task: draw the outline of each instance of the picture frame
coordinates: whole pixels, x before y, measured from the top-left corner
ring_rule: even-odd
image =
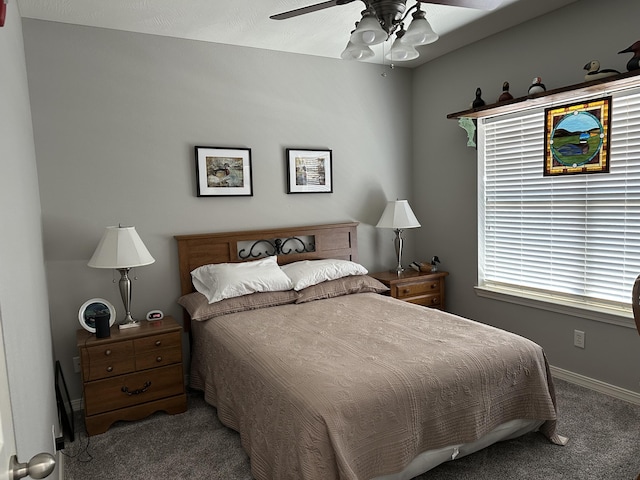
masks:
[[[332,150],[324,150],[300,149],[286,148],[287,175],[287,194],[302,193],[333,193],[332,159]]]
[[[116,312],[114,306],[108,301],[102,298],[92,298],[83,303],[79,310],[78,317],[80,323],[83,328],[91,333],[96,333],[96,328],[95,319],[98,314],[108,313],[109,317],[109,324],[110,328],[115,322],[116,318]]]
[[[609,158],[611,111],[611,96],[583,101],[564,105],[545,108],[545,126],[544,133],[545,137],[544,164],[544,176],[597,173],[608,173],[610,165]]]
[[[197,197],[214,196],[252,196],[251,148],[232,148],[201,146],[195,146],[197,189]]]

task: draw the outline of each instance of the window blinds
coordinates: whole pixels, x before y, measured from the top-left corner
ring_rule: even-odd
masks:
[[[543,177],[544,131],[544,109],[485,119],[479,125],[479,286],[504,287],[547,297],[564,298],[573,303],[626,306],[630,303],[632,285],[640,270],[640,89],[613,95],[611,120],[610,173],[585,174]]]

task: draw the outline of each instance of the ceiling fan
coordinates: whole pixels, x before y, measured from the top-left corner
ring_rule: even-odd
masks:
[[[416,4],[407,10],[406,5],[407,0],[362,0],[366,7],[362,14],[362,19],[356,23],[356,28],[351,33],[350,41],[341,56],[344,59],[351,59],[360,60],[372,57],[374,53],[369,47],[383,42],[390,38],[392,34],[396,33],[396,40],[386,57],[391,60],[403,61],[416,58],[420,55],[414,47],[436,41],[439,37],[433,30],[426,19],[425,12],[420,9],[421,3],[426,3],[486,10],[492,10],[498,7],[504,0],[416,0]],[[270,16],[273,20],[284,20],[332,7],[351,3],[356,0],[330,0]],[[404,31],[404,21],[412,10],[415,10],[412,21],[408,29]]]

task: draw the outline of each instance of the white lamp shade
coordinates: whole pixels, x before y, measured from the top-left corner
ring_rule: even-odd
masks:
[[[88,264],[89,267],[98,268],[129,268],[153,264],[156,260],[152,257],[133,226],[122,227],[118,226],[108,226],[106,229],[93,255]]]
[[[394,201],[389,201],[376,227],[381,228],[403,229],[410,228],[416,228],[421,226],[409,205],[407,200],[398,200]]]
[[[424,16],[424,12],[419,11],[414,13],[413,19],[407,30],[406,34],[402,37],[401,42],[406,45],[418,46],[419,45],[424,45],[432,43],[439,39],[439,37],[433,30],[431,26]]]
[[[351,35],[350,40],[353,43],[357,45],[374,45],[382,43],[386,40],[388,36],[374,15],[370,13],[365,13],[355,29]]]
[[[349,41],[346,48],[341,54],[341,58],[345,60],[361,60],[373,57],[375,53],[368,46],[364,45],[356,45]]]

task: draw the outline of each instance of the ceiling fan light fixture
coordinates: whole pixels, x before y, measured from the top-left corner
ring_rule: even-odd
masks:
[[[402,43],[414,46],[430,44],[438,40],[439,36],[433,30],[426,18],[425,12],[419,9],[412,15],[413,19],[406,33],[402,38]]]
[[[421,10],[421,3],[426,3],[484,10],[494,10],[506,0],[415,0],[415,5],[406,9],[407,0],[362,0],[366,7],[361,13],[361,20],[356,25],[356,29],[351,32],[350,40],[340,58],[352,60],[368,58],[374,55],[369,46],[383,43],[391,38],[394,33],[398,33],[390,51],[385,57],[396,61],[409,60],[420,56],[415,47],[432,43],[440,39],[426,19],[426,13]],[[281,13],[270,17],[275,20],[290,18],[336,6],[348,4],[356,0],[324,0],[319,3]],[[405,32],[402,26],[403,22],[415,8],[411,23]],[[397,31],[399,27],[402,31],[402,35]]]
[[[350,40],[354,45],[374,45],[382,43],[389,37],[382,27],[371,9],[368,9],[363,12],[362,20],[358,23],[356,28],[351,35]]]
[[[372,49],[365,45],[355,45],[353,42],[349,41],[344,51],[342,52],[341,57],[344,60],[364,60],[372,57],[375,55]]]

